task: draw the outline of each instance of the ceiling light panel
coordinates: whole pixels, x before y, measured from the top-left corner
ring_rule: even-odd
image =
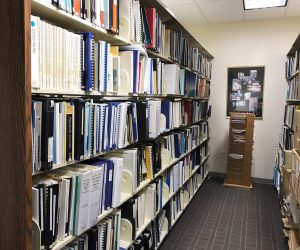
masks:
[[[245,10],[258,9],[267,8],[278,7],[282,7],[286,6],[287,2],[287,0],[244,0],[244,6]]]

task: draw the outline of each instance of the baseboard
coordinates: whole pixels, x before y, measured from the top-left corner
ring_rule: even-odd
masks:
[[[258,183],[262,184],[273,185],[273,181],[272,179],[268,179],[262,178],[252,177],[253,184],[254,183]]]
[[[209,176],[217,178],[225,179],[226,175],[225,173],[215,172],[209,172]]]
[[[272,179],[268,179],[262,178],[252,177],[252,181],[253,183],[257,183],[264,184],[273,185],[273,183]],[[226,175],[225,173],[215,172],[209,172],[209,175],[212,177],[225,179]]]

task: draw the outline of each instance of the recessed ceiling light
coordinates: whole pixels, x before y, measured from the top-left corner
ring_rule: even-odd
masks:
[[[266,8],[279,7],[285,7],[287,4],[287,0],[243,0],[244,2],[244,8],[245,10],[258,9]]]

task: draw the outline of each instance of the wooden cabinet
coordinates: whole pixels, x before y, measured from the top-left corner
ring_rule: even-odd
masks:
[[[228,145],[227,172],[225,181],[223,185],[241,187],[250,189],[252,188],[251,179],[252,152],[253,144],[254,115],[250,113],[232,113],[230,116],[230,125]]]

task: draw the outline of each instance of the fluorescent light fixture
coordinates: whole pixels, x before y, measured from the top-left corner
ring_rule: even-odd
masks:
[[[244,2],[244,8],[245,10],[258,9],[266,8],[279,7],[285,7],[287,4],[287,0],[243,0]]]

